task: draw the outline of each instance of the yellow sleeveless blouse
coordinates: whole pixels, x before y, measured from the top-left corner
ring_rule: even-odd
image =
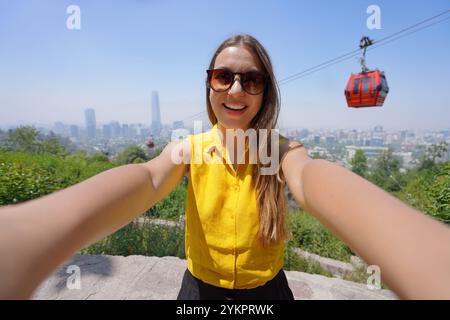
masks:
[[[259,239],[259,213],[256,200],[256,191],[252,175],[254,164],[239,164],[237,172],[233,167],[226,148],[222,144],[216,124],[209,132],[188,136],[191,149],[191,157],[186,204],[186,231],[185,246],[188,268],[192,275],[206,283],[214,286],[231,289],[251,289],[262,285],[275,277],[282,267],[284,262],[284,240],[275,245],[264,248]],[[202,160],[209,159],[209,164],[204,161],[198,161],[200,155]]]

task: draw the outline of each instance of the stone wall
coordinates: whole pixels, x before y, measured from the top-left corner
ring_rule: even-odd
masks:
[[[102,255],[77,255],[65,263],[43,282],[33,295],[33,299],[115,299],[119,300],[128,299],[176,299],[180,287],[183,274],[186,269],[186,261],[175,257],[164,257],[130,256],[126,257]],[[286,271],[287,279],[296,299],[398,299],[390,290],[369,290],[366,285],[335,278],[331,278],[294,271]],[[78,266],[80,271],[80,289],[73,288],[69,290],[67,283],[72,283],[73,274],[67,270],[72,265]]]

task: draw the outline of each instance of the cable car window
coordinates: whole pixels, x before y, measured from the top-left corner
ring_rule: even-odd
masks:
[[[374,75],[372,78],[372,92],[373,94],[376,90],[376,78]]]
[[[388,91],[388,87],[387,82],[385,78],[385,76],[381,75],[383,76],[380,76],[382,86],[382,90],[384,91]]]
[[[353,92],[354,94],[358,94],[359,92],[359,90],[360,78],[358,78],[354,80]]]
[[[369,89],[370,82],[371,78],[370,76],[365,76],[367,77],[364,77],[363,81],[363,85],[362,92],[364,93],[368,93]]]

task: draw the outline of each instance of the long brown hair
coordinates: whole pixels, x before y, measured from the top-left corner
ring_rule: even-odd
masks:
[[[250,127],[259,132],[259,129],[266,129],[268,133],[267,137],[267,141],[258,141],[258,151],[263,144],[268,151],[268,156],[270,156],[271,144],[270,134],[276,125],[280,109],[280,98],[279,89],[275,78],[271,61],[267,52],[260,42],[250,35],[240,34],[231,37],[222,42],[215,52],[209,65],[209,69],[213,69],[217,57],[221,51],[228,47],[235,46],[244,46],[252,50],[258,57],[264,68],[268,81],[267,85],[263,94],[262,106],[251,122]],[[287,233],[285,224],[286,208],[286,199],[284,191],[284,183],[278,180],[276,175],[261,175],[260,170],[263,166],[258,159],[258,163],[255,166],[254,174],[260,221],[260,236],[263,246],[275,244],[282,240],[286,239]],[[217,119],[212,109],[209,97],[211,91],[206,84],[206,98],[207,110],[209,119],[213,125],[217,123]]]

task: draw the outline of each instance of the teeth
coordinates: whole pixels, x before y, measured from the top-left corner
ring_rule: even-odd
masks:
[[[224,105],[228,108],[235,110],[241,110],[245,108],[245,106],[241,105]]]

